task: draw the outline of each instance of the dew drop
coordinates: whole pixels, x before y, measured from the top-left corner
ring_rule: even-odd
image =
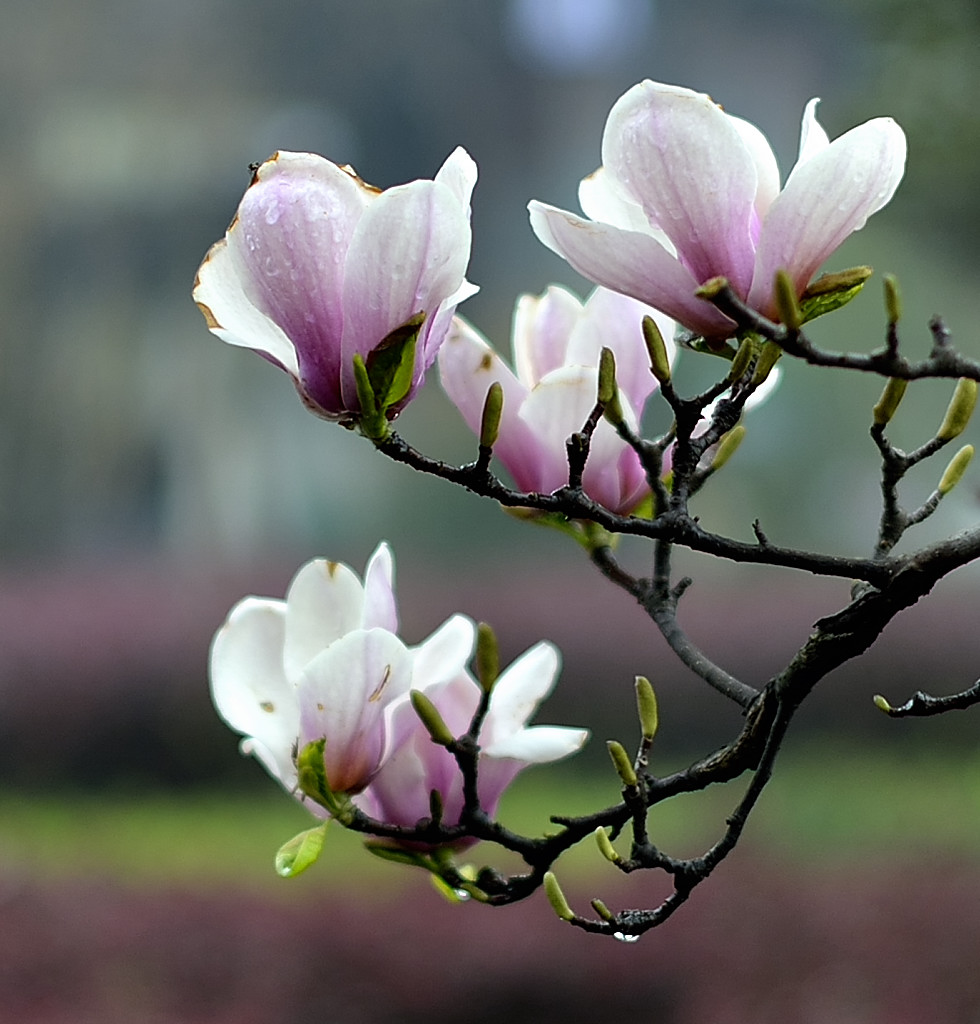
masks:
[[[636,934],[628,934],[620,932],[614,932],[613,937],[621,942],[629,944],[639,942],[640,936]]]
[[[454,889],[453,893],[456,899],[461,902],[465,902],[470,900],[471,898],[470,894],[464,890],[460,889]]]

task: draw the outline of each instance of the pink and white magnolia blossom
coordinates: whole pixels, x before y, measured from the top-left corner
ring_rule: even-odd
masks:
[[[479,433],[484,402],[491,383],[499,381],[504,395],[499,437],[493,450],[523,492],[550,493],[569,481],[565,441],[582,428],[596,404],[600,349],[608,346],[615,355],[620,398],[626,420],[633,429],[638,427],[646,400],[658,385],[652,374],[641,325],[644,315],[655,317],[673,355],[673,323],[662,314],[626,296],[598,287],[583,304],[566,289],[552,285],[540,296],[524,295],[518,300],[513,319],[512,344],[515,373],[469,324],[457,317],[438,358],[442,385],[472,431]],[[627,513],[636,507],[649,490],[636,452],[620,439],[610,424],[601,420],[594,432],[582,484],[588,495],[611,511]]]
[[[249,597],[236,604],[213,640],[210,659],[211,691],[217,710],[231,728],[244,735],[242,751],[254,755],[289,792],[296,792],[295,751],[323,738],[326,780],[334,793],[357,793],[370,783],[390,755],[393,743],[392,717],[399,704],[408,703],[409,690],[443,685],[459,678],[472,652],[476,627],[464,616],[454,616],[417,648],[409,648],[396,636],[398,625],[393,588],[393,561],[389,546],[381,543],[368,562],[363,583],[348,566],[320,559],[304,564],[290,584],[285,600]]]
[[[228,343],[253,349],[291,375],[302,398],[314,411],[329,418],[352,418],[360,411],[352,366],[355,353],[365,358],[391,332],[421,312],[426,316],[417,340],[411,391],[398,405],[408,401],[421,382],[447,332],[457,304],[478,290],[465,280],[471,242],[469,201],[477,176],[475,163],[461,147],[453,152],[432,180],[418,180],[382,191],[366,184],[352,170],[313,154],[280,151],[257,169],[225,237],[213,246],[198,270],[193,296],[213,333]]]
[[[552,726],[527,726],[530,716],[554,687],[560,662],[556,648],[544,641],[529,649],[498,677],[491,694],[489,708],[479,735],[478,790],[483,809],[493,816],[503,792],[524,767],[562,759],[579,750],[590,735],[586,729]],[[410,706],[400,706],[394,713],[395,750],[368,787],[355,800],[368,814],[386,823],[410,827],[431,814],[430,793],[434,790],[440,794],[445,825],[458,825],[463,805],[462,775],[453,755],[434,742]],[[468,672],[461,672],[454,678],[428,687],[425,691],[454,735],[465,734],[480,700],[481,688]]]
[[[906,142],[901,128],[890,118],[871,119],[831,141],[816,119],[816,98],[808,103],[803,116],[798,161],[781,189],[776,159],[766,138],[755,126],[722,110],[709,96],[680,87],[645,81],[631,88],[615,103],[607,119],[602,142],[602,168],[581,184],[580,201],[588,219],[535,201],[529,205],[531,224],[539,239],[589,279],[654,306],[705,337],[721,338],[733,334],[734,324],[707,301],[695,297],[696,288],[713,277],[724,276],[741,299],[768,317],[777,317],[772,284],[777,270],[786,270],[800,296],[820,266],[847,237],[890,200],[904,173]]]

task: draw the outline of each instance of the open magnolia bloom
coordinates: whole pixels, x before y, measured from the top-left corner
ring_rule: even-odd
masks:
[[[355,419],[360,410],[353,368],[355,353],[366,359],[390,333],[421,313],[425,315],[415,346],[411,387],[389,414],[396,412],[414,395],[445,336],[457,304],[478,290],[465,280],[471,242],[469,202],[478,171],[465,149],[457,148],[432,180],[419,180],[382,191],[364,183],[350,167],[341,167],[315,154],[279,152],[257,169],[224,239],[214,244],[199,269],[192,294],[213,333],[228,343],[253,349],[291,374],[302,398],[314,411],[329,418]]]
[[[363,584],[347,565],[317,559],[301,567],[283,600],[249,597],[236,604],[213,640],[210,661],[212,697],[221,717],[244,737],[242,752],[253,754],[288,791],[296,792],[295,752],[323,738],[326,781],[333,793],[358,793],[374,778],[393,748],[392,715],[399,703],[407,703],[409,690],[439,686],[458,678],[472,653],[475,631],[472,621],[456,615],[417,648],[407,648],[396,635],[398,623],[392,584],[393,564],[389,547],[382,543],[369,560]]]
[[[710,278],[724,276],[742,299],[769,318],[777,317],[772,285],[777,270],[786,270],[800,296],[820,266],[847,237],[890,200],[904,173],[906,142],[901,128],[890,118],[872,119],[831,141],[815,118],[817,100],[810,100],[804,112],[798,161],[781,189],[775,157],[767,140],[756,127],[723,111],[708,95],[646,80],[627,91],[611,109],[602,139],[602,169],[582,186],[579,199],[588,219],[535,201],[529,205],[532,226],[541,241],[589,279],[661,309],[694,332],[713,339],[732,335],[734,323],[694,292]]]
[[[556,761],[578,751],[590,735],[586,729],[551,726],[527,726],[528,719],[555,685],[560,660],[556,648],[543,641],[526,652],[499,676],[491,693],[489,709],[479,735],[478,791],[482,808],[492,816],[505,789],[525,766]],[[395,750],[369,786],[355,800],[371,816],[386,823],[410,827],[432,814],[431,792],[439,792],[445,825],[458,825],[463,805],[462,775],[453,755],[433,741],[411,706],[400,705],[394,713]],[[467,671],[452,679],[429,687],[425,691],[453,735],[466,733],[481,696],[480,686]]]
[[[552,285],[541,296],[523,295],[517,302],[513,320],[512,343],[515,373],[471,326],[458,317],[438,357],[442,385],[472,431],[479,434],[484,402],[492,382],[500,382],[503,394],[501,422],[494,452],[524,492],[550,493],[567,483],[569,472],[565,444],[570,435],[582,429],[597,402],[598,365],[602,347],[610,348],[615,356],[620,399],[627,422],[636,430],[647,398],[658,386],[650,366],[641,326],[644,315],[654,316],[666,340],[672,337],[674,325],[663,315],[629,297],[598,287],[583,304],[566,289]],[[617,435],[613,427],[603,420],[595,428],[583,478],[584,491],[611,511],[629,513],[649,491],[637,454]]]

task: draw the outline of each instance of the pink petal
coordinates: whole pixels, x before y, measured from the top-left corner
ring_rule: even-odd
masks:
[[[351,361],[356,352],[365,357],[388,333],[421,311],[434,316],[442,303],[462,286],[470,252],[470,230],[468,212],[461,204],[455,190],[439,181],[417,181],[387,190],[378,197],[358,224],[348,254],[344,287],[344,320],[342,382],[343,395],[350,407],[356,407],[356,393]]]
[[[520,296],[515,306],[512,329],[512,345],[515,369],[520,380],[530,390],[542,377],[566,362],[566,351],[570,335],[582,311],[582,305],[576,297],[566,289],[553,284],[540,296],[527,294]]]
[[[499,356],[469,324],[457,316],[451,331],[439,353],[439,367],[442,386],[474,434],[479,434],[484,403],[491,384],[498,381],[503,391],[503,406],[498,440],[494,448],[495,455],[505,465],[521,490],[534,490],[539,474],[539,467],[549,456],[543,445],[520,417],[520,411],[529,393]]]
[[[377,548],[370,558],[365,571],[364,584],[364,601],[360,626],[365,629],[379,627],[394,633],[398,630],[398,616],[393,587],[394,566],[392,552],[388,544],[383,542]]]
[[[529,206],[531,225],[539,239],[585,277],[612,290],[628,295],[660,310],[692,330],[707,336],[729,336],[735,325],[706,301],[698,298],[694,294],[699,285],[691,273],[650,234],[624,230],[611,225],[593,222],[573,214],[532,200]]]
[[[708,96],[686,89],[645,81],[632,88],[614,104],[608,118],[602,142],[603,163],[642,207],[652,225],[663,230],[675,246],[679,257],[699,284],[717,275],[725,275],[738,293],[745,295],[751,282],[753,247],[752,228],[759,182],[755,151],[744,144],[741,131]]]

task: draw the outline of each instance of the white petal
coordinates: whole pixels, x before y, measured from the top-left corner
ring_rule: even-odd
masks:
[[[457,147],[449,156],[435,176],[435,180],[447,186],[456,197],[461,206],[468,211],[473,190],[477,180],[478,172],[477,165],[468,152],[462,147]]]
[[[795,167],[782,192],[772,204],[764,225],[757,253],[755,275],[748,303],[765,313],[772,314],[772,281],[777,269],[786,269],[800,292],[831,253],[891,199],[903,175],[906,151],[905,134],[891,118],[879,118],[854,128]]]
[[[580,749],[589,737],[589,730],[569,727],[547,726],[535,726],[502,738],[484,751],[488,756],[499,758],[510,758],[527,763],[547,763],[566,757]]]
[[[229,253],[226,240],[222,239],[212,246],[198,270],[192,295],[205,318],[210,331],[226,343],[262,352],[298,380],[299,374],[297,355],[292,343],[280,328],[245,295],[240,269]]]
[[[801,125],[798,164],[806,162],[829,145],[830,141],[826,132],[816,119],[816,108],[820,101],[819,98],[813,98],[806,105]]]
[[[531,225],[541,242],[568,261],[571,266],[588,279],[659,309],[691,329],[708,336],[729,336],[735,325],[706,301],[694,296],[699,283],[685,267],[649,234],[624,230],[611,225],[593,222],[564,211],[532,200],[529,206]]]
[[[458,613],[449,619],[424,641],[412,650],[413,662],[412,687],[421,690],[450,681],[464,672],[473,653],[476,631],[474,621]]]
[[[261,744],[264,756],[259,757],[271,773],[285,780],[291,770],[291,748],[298,734],[299,712],[295,688],[283,671],[283,650],[285,630],[285,602],[251,597],[238,603],[215,636],[210,653],[210,675],[212,698],[221,717],[234,729]]]
[[[549,694],[555,685],[560,663],[559,651],[551,644],[543,640],[525,652],[500,675],[493,690],[490,706],[481,736],[481,744],[488,752],[497,748],[497,744],[523,729],[541,701]]]
[[[579,203],[586,216],[592,220],[613,225],[628,230],[651,234],[673,253],[669,240],[664,233],[652,227],[642,208],[634,199],[630,198],[605,167],[601,167],[580,182],[578,193]]]
[[[287,675],[294,680],[318,654],[341,637],[362,625],[364,592],[360,581],[349,567],[341,563],[318,559],[305,564],[293,579],[286,596],[287,613],[284,662]]]
[[[780,190],[780,178],[777,161],[767,138],[754,124],[729,114],[729,120],[739,133],[742,141],[755,163],[758,177],[755,205],[759,218],[763,218],[771,203]]]

